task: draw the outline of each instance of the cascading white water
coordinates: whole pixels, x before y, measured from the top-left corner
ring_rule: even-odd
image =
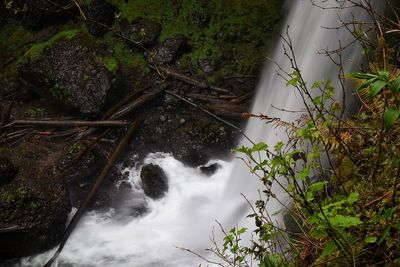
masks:
[[[59,258],[58,266],[130,266],[134,267],[161,266],[198,266],[200,259],[178,249],[174,246],[187,248],[200,253],[210,246],[209,238],[216,219],[228,228],[237,224],[242,225],[249,222],[239,220],[249,213],[249,207],[239,193],[245,194],[251,201],[257,199],[259,185],[256,178],[250,175],[246,166],[239,159],[228,162],[218,161],[223,167],[211,177],[204,176],[196,169],[186,167],[168,154],[150,154],[144,163],[156,163],[163,168],[169,179],[169,190],[165,198],[155,201],[144,197],[138,178],[140,168],[129,168],[129,180],[132,185],[132,191],[124,201],[121,210],[110,210],[106,212],[91,212],[84,216],[78,227],[71,236]],[[338,39],[345,45],[352,37],[344,30],[324,30],[320,26],[339,26],[338,15],[345,17],[355,10],[345,9],[338,14],[336,10],[322,10],[311,5],[310,1],[294,0],[291,4],[290,12],[284,25],[290,25],[289,33],[292,40],[299,65],[306,80],[311,83],[319,79],[330,79],[337,82],[336,66],[323,55],[317,55],[320,48],[338,48]],[[291,110],[302,109],[302,102],[293,89],[287,88],[285,82],[277,75],[275,66],[267,63],[261,79],[252,112],[266,114],[271,117],[279,117],[286,121],[293,121],[293,114],[283,112],[271,106]],[[256,120],[251,120],[248,124],[245,132],[254,142],[263,141],[272,144],[285,136],[283,132],[277,132],[264,123]],[[345,72],[349,71],[361,61],[360,49],[352,45],[343,56],[345,63]],[[40,255],[21,260],[20,266],[42,266],[52,254],[52,250]],[[150,211],[139,218],[130,216],[125,211],[136,205],[138,201],[147,201]],[[277,45],[273,58],[282,68],[290,72],[290,67],[282,51],[283,41]],[[278,210],[280,206],[273,202],[267,208],[272,212]]]

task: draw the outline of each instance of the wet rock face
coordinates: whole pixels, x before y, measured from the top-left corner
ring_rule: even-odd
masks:
[[[173,62],[178,55],[179,57],[180,53],[182,53],[185,48],[186,44],[186,38],[182,35],[177,35],[170,37],[167,39],[161,44],[151,53],[152,55],[146,54],[147,59],[151,62],[155,61],[154,62],[158,64],[165,64]]]
[[[217,163],[216,163],[209,165],[205,166],[201,166],[199,169],[202,173],[208,176],[210,176],[216,173],[217,170],[221,168],[221,165]]]
[[[175,158],[192,167],[196,167],[207,163],[211,157],[226,158],[228,150],[235,147],[236,137],[236,133],[223,124],[210,117],[206,114],[181,102],[181,101],[169,95],[165,95],[161,101],[159,106],[146,109],[145,114],[146,119],[139,129],[137,134],[131,144],[131,150],[139,152],[141,156],[145,156],[149,153],[156,152],[161,152],[172,153]]]
[[[87,9],[86,16],[91,20],[104,24],[109,27],[111,27],[115,21],[115,17],[114,13],[118,10],[115,6],[103,0],[94,0],[90,2],[90,3]],[[102,36],[108,31],[106,27],[94,22],[85,22],[89,32],[94,36]]]
[[[13,13],[17,15],[16,16],[21,18],[25,26],[32,29],[40,29],[44,27],[64,22],[68,19],[77,14],[77,10],[75,5],[71,4],[71,1],[67,0],[54,0],[50,1],[46,0],[16,0],[12,2],[8,13]]]
[[[148,196],[154,199],[158,199],[164,196],[164,195],[168,190],[168,181],[167,177],[162,168],[157,165],[151,164],[143,165],[140,175],[144,192]]]
[[[145,18],[136,18],[130,23],[125,19],[120,22],[121,30],[126,37],[132,40],[139,41],[143,46],[147,47],[151,47],[157,44],[158,42],[161,31],[161,25],[155,21]]]
[[[35,254],[48,249],[56,245],[60,240],[64,232],[67,217],[71,207],[69,201],[68,193],[64,184],[62,175],[56,166],[60,165],[60,161],[62,154],[62,150],[60,146],[49,144],[38,144],[39,141],[31,140],[23,142],[12,148],[0,147],[0,154],[6,156],[15,167],[19,169],[12,181],[0,187],[0,259],[19,257]]]
[[[112,97],[113,85],[113,75],[105,66],[102,62],[102,58],[97,52],[92,40],[86,36],[73,39],[62,39],[44,50],[42,54],[37,60],[26,63],[21,69],[21,76],[35,92],[55,100],[67,109],[85,116],[91,117],[100,115],[106,104],[107,98]]]
[[[0,186],[2,186],[9,183],[13,180],[15,176],[18,172],[18,168],[14,166],[10,160],[6,158],[0,158]]]

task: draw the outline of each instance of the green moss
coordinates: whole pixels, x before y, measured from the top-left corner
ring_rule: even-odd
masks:
[[[42,53],[44,49],[50,46],[59,40],[64,38],[67,39],[71,39],[75,37],[78,33],[82,31],[81,29],[70,29],[72,30],[67,30],[59,32],[51,38],[48,40],[44,42],[35,44],[31,46],[29,50],[19,59],[17,63],[20,64],[26,62],[27,60],[31,60],[34,61],[39,58]]]
[[[109,57],[107,56],[102,59],[103,64],[110,72],[115,73],[119,66],[117,60],[113,57]]]
[[[135,68],[140,70],[146,74],[149,70],[147,66],[147,62],[144,58],[142,52],[132,51],[126,43],[125,41],[116,37],[112,33],[108,33],[99,41],[107,45],[108,48],[113,51],[113,56],[119,66],[123,66],[128,69]]]
[[[218,67],[216,72],[209,79],[213,80],[224,75],[241,74],[253,74],[263,64],[266,53],[273,46],[281,16],[282,0],[259,1],[237,0],[225,1],[217,0],[203,1],[199,0],[165,1],[161,6],[159,0],[139,0],[126,2],[114,0],[108,0],[120,9],[120,17],[131,21],[138,17],[146,17],[162,24],[162,30],[160,38],[161,42],[174,34],[181,34],[187,37],[191,50],[180,59],[182,68],[191,68],[202,74],[198,67],[199,60],[206,59],[214,62]],[[208,25],[201,25],[203,21],[208,21]]]

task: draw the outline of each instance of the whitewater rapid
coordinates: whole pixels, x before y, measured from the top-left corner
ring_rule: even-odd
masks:
[[[209,244],[213,226],[219,217],[209,213],[221,202],[224,190],[228,183],[232,168],[232,163],[218,160],[209,163],[217,163],[222,166],[214,175],[210,176],[203,174],[196,168],[187,167],[168,154],[156,153],[150,155],[145,159],[144,164],[154,163],[160,166],[165,172],[168,178],[169,189],[165,197],[159,200],[153,200],[144,196],[140,183],[140,167],[125,168],[124,172],[129,172],[128,180],[131,185],[131,193],[118,210],[112,209],[106,212],[89,212],[83,217],[78,227],[72,234],[58,260],[58,266],[99,266],[110,267],[127,266],[148,267],[152,266],[167,267],[178,267],[197,266],[201,260],[187,252],[182,251],[176,247],[188,248],[198,253],[203,254],[208,246],[204,247],[205,244]],[[43,266],[52,255],[54,249],[43,254],[22,260],[20,266]],[[139,200],[147,203],[148,212],[139,217],[119,216],[119,211],[125,215],[124,211],[136,207]]]

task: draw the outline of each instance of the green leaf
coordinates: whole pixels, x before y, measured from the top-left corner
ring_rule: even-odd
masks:
[[[251,148],[251,152],[265,151],[268,147],[268,145],[266,144],[267,143],[261,142],[255,145]]]
[[[322,182],[317,182],[312,184],[309,186],[309,190],[312,192],[318,192],[322,191],[326,183],[326,181],[320,181]]]
[[[376,78],[372,78],[362,83],[357,89],[360,90],[366,88],[372,84],[370,83],[372,83],[376,81]]]
[[[388,228],[387,226],[381,235],[378,242],[377,241],[378,245],[381,245],[386,239],[389,235],[390,231],[390,226],[388,226]]]
[[[389,78],[389,72],[385,70],[381,71],[378,71],[378,77],[379,79],[387,82]]]
[[[378,80],[371,85],[370,96],[371,99],[375,97],[387,84],[387,82],[386,81]]]
[[[375,243],[377,241],[377,237],[373,236],[368,236],[370,237],[366,237],[365,242],[371,244],[371,243]]]
[[[393,94],[397,94],[397,93],[400,89],[400,76],[396,78],[389,86],[390,89]]]
[[[377,78],[379,76],[372,74],[368,73],[354,72],[356,73],[352,73],[348,74],[349,77],[359,79],[363,79],[365,80],[373,78]]]
[[[400,114],[400,112],[397,108],[391,107],[390,107],[385,111],[384,116],[384,122],[387,129],[391,129],[398,118]]]
[[[359,225],[363,223],[359,218],[351,216],[345,216],[338,214],[334,216],[330,218],[329,218],[332,225],[342,227],[348,228],[349,227],[353,227]]]
[[[359,199],[359,194],[357,192],[353,192],[351,193],[350,193],[346,200],[347,203],[352,204],[358,201]]]
[[[240,147],[235,149],[232,149],[236,152],[244,153],[244,154],[248,155],[252,154],[251,153],[250,149],[244,146]]]
[[[334,252],[338,250],[338,248],[334,241],[329,241],[325,246],[320,256],[322,258],[323,258],[330,255]]]

